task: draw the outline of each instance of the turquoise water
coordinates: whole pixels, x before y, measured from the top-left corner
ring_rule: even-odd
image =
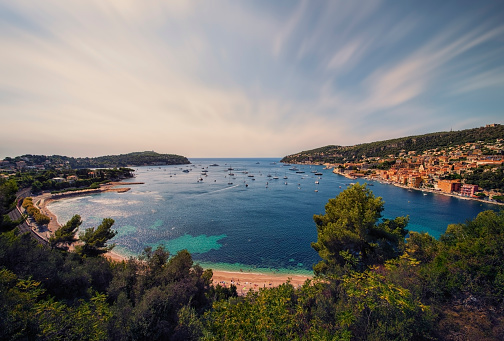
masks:
[[[323,214],[325,204],[355,180],[349,180],[319,166],[297,166],[303,173],[297,173],[274,159],[191,159],[192,165],[135,168],[136,177],[128,181],[146,183],[142,185],[131,185],[131,190],[124,193],[105,193],[62,200],[51,203],[49,207],[58,217],[60,223],[65,222],[75,214],[80,214],[84,221],[81,228],[97,226],[103,218],[110,217],[115,220],[114,228],[119,232],[113,240],[117,245],[115,251],[128,256],[138,255],[147,246],[165,245],[171,254],[185,248],[192,253],[194,259],[205,267],[233,271],[266,271],[286,273],[311,273],[312,265],[319,261],[318,255],[309,245],[317,239],[313,214]],[[371,190],[385,201],[384,218],[406,215],[410,216],[409,230],[426,232],[438,238],[444,232],[448,224],[464,222],[484,210],[498,208],[493,205],[434,194],[407,190],[374,182]],[[313,172],[321,172],[323,176],[317,176]]]

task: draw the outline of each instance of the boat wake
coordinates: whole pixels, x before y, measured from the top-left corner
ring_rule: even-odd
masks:
[[[224,191],[227,190],[241,186],[239,185],[241,184],[236,184],[236,185],[223,188],[209,192],[207,192],[195,195],[195,196],[199,196],[211,194],[218,192]]]

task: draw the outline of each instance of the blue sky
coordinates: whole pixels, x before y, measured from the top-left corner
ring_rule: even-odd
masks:
[[[196,157],[277,157],[330,144],[348,145],[439,131],[457,130],[504,122],[504,1],[320,1],[188,1],[78,0],[72,1],[0,0],[0,158],[28,153],[49,155],[96,156],[147,150]]]

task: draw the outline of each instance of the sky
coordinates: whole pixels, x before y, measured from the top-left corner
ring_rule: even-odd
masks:
[[[458,130],[504,122],[504,1],[472,1],[314,0],[310,1],[228,0],[189,1],[147,0],[0,0],[0,158],[26,154],[63,155],[76,157],[109,155],[149,150],[192,157],[278,157],[331,144],[344,146],[440,131]]]

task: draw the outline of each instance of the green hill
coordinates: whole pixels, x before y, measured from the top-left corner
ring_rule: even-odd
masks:
[[[347,160],[352,160],[357,161],[364,158],[375,157],[386,157],[390,155],[397,155],[401,152],[415,151],[418,153],[428,150],[455,146],[467,143],[472,143],[480,141],[485,142],[489,142],[504,138],[504,125],[496,124],[483,127],[457,131],[431,133],[423,135],[404,137],[389,140],[360,144],[352,146],[341,146],[331,145],[301,152],[284,157],[280,162],[291,163],[300,163],[304,162],[323,163],[338,163]]]
[[[142,152],[134,152],[126,154],[102,156],[92,158],[88,157],[82,158],[78,158],[56,155],[49,156],[41,155],[24,155],[13,158],[7,158],[4,160],[14,162],[21,161],[25,161],[27,166],[48,163],[53,166],[58,165],[63,165],[68,166],[73,169],[80,168],[107,168],[149,165],[147,166],[158,165],[190,164],[190,162],[186,157],[172,154],[160,154],[153,151],[146,151]]]

